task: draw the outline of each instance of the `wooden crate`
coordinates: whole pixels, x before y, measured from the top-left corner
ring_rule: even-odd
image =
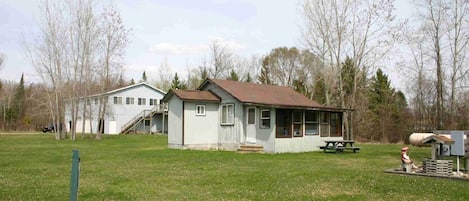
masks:
[[[452,175],[453,160],[435,160],[427,159],[423,161],[423,168],[424,172],[428,174],[447,175],[447,176]]]

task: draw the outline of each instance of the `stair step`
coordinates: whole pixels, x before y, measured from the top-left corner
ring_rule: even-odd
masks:
[[[263,151],[263,146],[257,145],[241,145],[239,149],[237,151],[240,153],[262,153]]]

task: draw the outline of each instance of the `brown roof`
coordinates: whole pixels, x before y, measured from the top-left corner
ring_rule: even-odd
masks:
[[[172,90],[169,92],[171,92],[182,100],[202,101],[219,102],[220,100],[220,98],[208,91],[188,90]]]
[[[214,83],[241,102],[245,103],[258,104],[269,105],[283,107],[297,107],[320,108],[328,108],[322,105],[313,100],[309,99],[303,95],[288,87],[271,85],[259,84],[245,82],[241,82],[226,80],[212,79],[208,79],[198,88],[200,89],[208,82]],[[328,109],[338,109],[336,108],[330,108]]]

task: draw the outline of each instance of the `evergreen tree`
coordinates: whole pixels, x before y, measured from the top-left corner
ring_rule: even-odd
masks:
[[[25,95],[24,80],[24,76],[22,73],[20,81],[15,91],[14,100],[12,106],[7,112],[7,119],[12,123],[19,123],[21,122],[16,122],[23,119],[25,115]]]
[[[119,77],[118,83],[117,84],[119,88],[126,86],[126,83],[124,79],[122,74],[120,74]]]
[[[321,104],[326,104],[326,88],[324,80],[322,77],[323,76],[319,73],[320,74],[316,75],[314,83],[314,91],[312,96],[314,100]]]
[[[135,80],[132,78],[129,84],[132,85],[136,84],[135,83]]]
[[[147,76],[145,70],[142,75],[141,81],[139,82],[147,82]]]
[[[252,82],[252,79],[250,73],[248,72],[246,76],[246,78],[244,82],[250,82],[248,83]]]
[[[266,57],[263,59],[261,71],[259,76],[258,78],[260,82],[260,83],[265,84],[273,84],[270,78],[269,61],[268,57]]]
[[[355,81],[357,74],[359,70],[354,66],[353,61],[351,58],[347,57],[345,61],[342,63],[341,70],[341,74],[345,96],[348,96],[352,94],[355,86]]]
[[[404,94],[400,91],[395,91],[391,86],[388,76],[383,73],[381,69],[378,69],[375,76],[371,80],[369,96],[369,109],[370,113],[369,120],[376,123],[369,129],[376,131],[381,135],[377,136],[373,136],[373,140],[379,140],[383,142],[392,142],[394,143],[405,140],[407,123],[405,120],[407,109],[407,103]]]
[[[181,81],[180,81],[178,76],[176,72],[175,75],[173,78],[171,88],[174,89],[185,89],[188,87]]]
[[[239,78],[237,74],[234,70],[231,70],[230,75],[227,79],[228,80],[239,81]]]
[[[295,79],[293,82],[293,89],[298,92],[309,98],[312,98],[312,94],[309,88],[305,82],[306,79],[304,77],[305,74],[304,73],[300,75],[299,79]]]
[[[201,79],[202,81],[207,79],[209,77],[209,73],[206,67],[199,67],[201,75]]]

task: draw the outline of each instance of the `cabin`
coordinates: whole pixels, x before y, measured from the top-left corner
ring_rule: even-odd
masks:
[[[134,133],[165,133],[167,130],[167,108],[160,102],[166,93],[144,82],[134,84],[113,90],[102,94],[98,94],[65,101],[65,119],[66,131],[69,132],[72,130],[72,101],[76,101],[75,102],[77,112],[76,123],[75,132],[95,133],[99,132],[112,135]],[[104,106],[104,118],[99,120],[99,114]],[[101,97],[104,97],[102,102]]]
[[[202,83],[197,90],[171,90],[163,97],[162,101],[168,104],[168,147],[177,149],[228,150],[238,150],[242,147],[248,145],[259,147],[266,153],[290,153],[316,151],[322,146],[326,140],[340,140],[344,138],[343,119],[345,109],[323,106],[288,87],[215,79],[208,78]]]

